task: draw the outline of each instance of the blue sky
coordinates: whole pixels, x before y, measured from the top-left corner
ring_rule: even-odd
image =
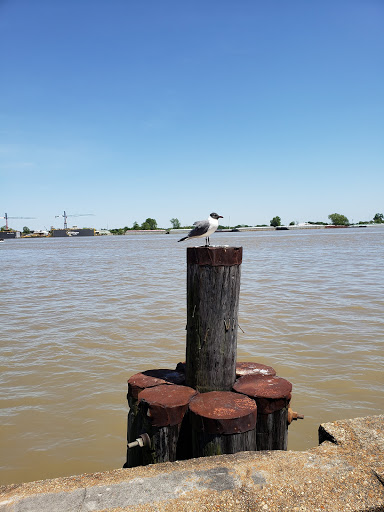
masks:
[[[325,0],[320,2],[293,0],[199,0],[184,2],[177,0],[54,0],[0,0],[0,170],[1,184],[0,215],[36,218],[10,220],[10,226],[19,229],[26,225],[33,229],[63,225],[55,215],[93,213],[93,217],[67,219],[70,225],[114,228],[155,217],[159,226],[168,227],[173,216],[188,225],[214,211],[224,216],[224,224],[263,224],[278,214],[284,223],[323,220],[333,212],[345,214],[350,221],[367,220],[384,210],[384,98],[384,2],[380,0]]]

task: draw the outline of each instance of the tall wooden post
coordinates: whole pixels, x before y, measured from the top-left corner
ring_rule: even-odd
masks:
[[[237,343],[238,313],[240,282],[240,267],[242,260],[242,247],[206,247],[202,246],[187,248],[187,329],[186,352],[186,385],[204,393],[212,391],[231,391],[236,377],[236,365]]]

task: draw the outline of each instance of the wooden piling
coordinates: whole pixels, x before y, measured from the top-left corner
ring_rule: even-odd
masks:
[[[192,452],[194,457],[210,456],[215,455],[235,453],[242,451],[256,450],[256,431],[257,407],[255,401],[246,396],[231,392],[215,391],[197,395],[191,399],[189,407],[192,432]]]
[[[139,414],[138,401],[138,397],[141,391],[161,385],[185,384],[185,374],[177,371],[169,369],[153,369],[135,374],[128,379],[128,392],[127,397],[129,408],[127,423],[127,443],[134,441],[142,434],[145,433],[145,428],[143,425],[143,421]],[[135,449],[127,449],[126,462],[123,467],[134,467],[143,465],[143,452],[139,447]]]
[[[150,447],[141,449],[142,457],[142,462],[144,465],[162,462],[173,461],[187,456],[178,456],[178,442],[183,419],[187,410],[191,398],[198,393],[195,390],[186,386],[172,385],[164,385],[148,388],[139,393],[138,414],[138,421],[142,431],[148,434],[150,439]],[[184,447],[180,447],[181,451]]]
[[[242,260],[242,247],[206,247],[202,246],[187,248],[187,330],[186,353],[186,384],[202,393],[213,391],[230,391],[236,378],[236,366],[238,313],[240,282],[240,267]]]
[[[135,375],[128,380],[128,398],[130,409],[128,417],[128,446],[126,467],[243,451],[287,449],[288,422],[303,416],[289,410],[292,387],[291,383],[278,377],[272,367],[253,362],[236,362],[239,295],[242,247],[200,247],[187,248],[187,312],[186,361],[178,364],[175,370],[149,370]]]
[[[236,381],[233,388],[236,392],[244,394],[256,401],[257,407],[257,425],[256,429],[257,435],[257,450],[287,450],[288,430],[288,409],[291,398],[292,384],[288,381],[282,378],[275,376],[245,375]]]

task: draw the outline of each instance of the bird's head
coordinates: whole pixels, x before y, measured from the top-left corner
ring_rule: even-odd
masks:
[[[216,219],[223,218],[222,216],[217,214],[218,213],[211,213],[210,216],[211,218]]]

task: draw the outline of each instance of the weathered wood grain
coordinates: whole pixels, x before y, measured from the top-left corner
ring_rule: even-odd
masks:
[[[243,451],[256,451],[257,442],[256,439],[256,430],[254,429],[247,432],[234,434],[212,434],[204,432],[200,432],[195,430],[192,433],[192,451],[194,457],[202,457],[225,454],[231,454]]]
[[[287,450],[288,434],[288,406],[269,414],[264,414],[258,413],[257,418],[257,432],[256,436],[257,438],[256,442],[258,451],[267,450]]]
[[[220,265],[216,266],[195,264],[187,264],[187,335],[186,358],[186,379],[187,385],[196,389],[200,392],[216,391],[227,391],[231,390],[236,377],[237,332],[238,326],[238,314],[240,283],[240,265]]]

